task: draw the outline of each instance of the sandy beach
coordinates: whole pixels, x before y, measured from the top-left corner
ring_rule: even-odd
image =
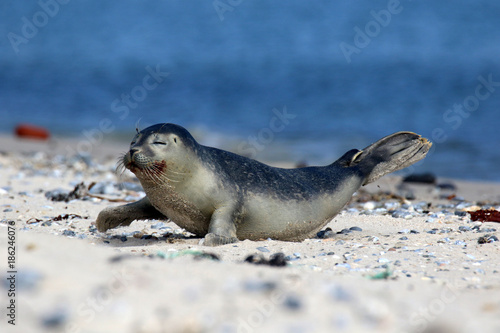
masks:
[[[329,332],[500,332],[500,262],[499,223],[472,221],[468,212],[480,209],[500,209],[500,184],[475,182],[438,178],[435,184],[403,183],[400,176],[387,176],[357,192],[349,205],[325,227],[322,236],[300,242],[287,242],[271,240],[245,241],[213,248],[198,245],[199,240],[170,222],[136,221],[129,226],[99,233],[94,226],[98,213],[106,207],[137,200],[144,194],[131,173],[119,177],[114,173],[116,158],[128,148],[126,143],[107,143],[94,147],[90,155],[83,159],[67,153],[78,151],[79,141],[67,139],[48,142],[22,141],[5,135],[0,137],[0,266],[2,271],[0,332],[120,332],[143,333],[259,332],[292,333]],[[88,192],[86,196],[68,201],[52,201],[59,194],[66,194],[81,183]],[[265,264],[275,253],[284,253],[286,266],[273,266]],[[245,261],[252,254],[254,260]]]

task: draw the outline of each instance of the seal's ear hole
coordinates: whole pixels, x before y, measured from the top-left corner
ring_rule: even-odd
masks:
[[[178,138],[174,137],[174,142],[177,143],[177,139]]]

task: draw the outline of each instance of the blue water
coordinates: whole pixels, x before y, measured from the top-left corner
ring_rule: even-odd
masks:
[[[464,1],[288,1],[284,3],[258,0],[184,1],[83,1],[43,0],[39,2],[1,1],[0,10],[0,132],[10,132],[18,122],[29,122],[47,127],[58,136],[76,135],[87,141],[85,134],[101,131],[106,140],[133,136],[137,122],[141,127],[160,122],[174,122],[191,129],[199,141],[265,160],[307,161],[312,164],[330,163],[350,148],[361,148],[385,135],[402,130],[415,131],[435,141],[434,149],[415,172],[432,172],[440,176],[500,181],[500,2],[488,0]],[[282,122],[276,113],[289,115]]]

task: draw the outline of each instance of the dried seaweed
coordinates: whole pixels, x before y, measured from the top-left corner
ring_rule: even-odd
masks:
[[[476,211],[468,212],[471,216],[471,220],[473,221],[490,222],[500,222],[500,212],[496,210],[485,210],[481,209]]]

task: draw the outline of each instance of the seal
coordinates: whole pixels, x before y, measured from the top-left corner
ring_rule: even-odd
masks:
[[[121,158],[118,169],[128,169],[136,175],[144,189],[147,196],[136,202],[116,207],[109,207],[100,212],[96,221],[97,229],[103,232],[111,228],[128,225],[136,219],[169,219],[188,231],[204,238],[201,244],[213,246],[231,243],[244,239],[259,240],[269,238],[288,241],[300,241],[313,236],[339,212],[361,186],[372,182],[386,174],[406,167],[424,158],[432,144],[426,139],[412,132],[399,132],[385,137],[362,150],[352,149],[330,165],[288,169],[273,167],[233,153],[199,144],[187,130],[175,124],[166,123],[151,126],[137,133],[131,143],[129,151]]]

